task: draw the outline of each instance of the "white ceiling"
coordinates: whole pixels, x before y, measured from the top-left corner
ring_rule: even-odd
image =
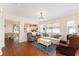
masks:
[[[42,11],[44,15],[45,19],[50,20],[48,19],[52,19],[58,17],[64,16],[78,12],[79,8],[79,4],[75,3],[71,4],[65,3],[17,3],[19,4],[15,3],[5,3],[7,4],[3,4],[3,7],[5,12],[13,15],[20,16],[27,18],[29,18],[31,20],[35,21],[39,21],[40,13]]]

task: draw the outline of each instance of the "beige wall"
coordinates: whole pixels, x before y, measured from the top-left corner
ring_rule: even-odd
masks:
[[[71,15],[59,18],[49,20],[47,21],[41,22],[37,25],[40,26],[42,23],[45,27],[45,25],[50,24],[56,23],[60,23],[61,34],[63,35],[64,39],[62,40],[66,40],[66,35],[68,34],[67,27],[67,21],[74,20],[75,20],[77,26],[78,24],[79,26],[79,14],[73,14],[75,15]],[[75,26],[76,30],[78,29],[76,28]]]

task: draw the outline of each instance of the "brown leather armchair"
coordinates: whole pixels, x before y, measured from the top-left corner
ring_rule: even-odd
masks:
[[[65,44],[63,43],[65,45],[60,45],[57,47],[57,51],[65,55],[70,56],[74,56],[75,55],[77,50],[79,47],[79,35],[78,37],[75,33],[75,35],[67,35],[67,42]],[[67,43],[68,42],[70,43]]]

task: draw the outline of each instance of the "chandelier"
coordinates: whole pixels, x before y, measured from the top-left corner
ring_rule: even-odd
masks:
[[[39,17],[40,21],[44,21],[44,19],[43,12],[40,12],[40,19]]]

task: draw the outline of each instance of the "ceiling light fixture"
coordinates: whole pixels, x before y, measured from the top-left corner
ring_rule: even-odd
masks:
[[[40,12],[40,19],[39,17],[40,21],[44,21],[43,12]]]

